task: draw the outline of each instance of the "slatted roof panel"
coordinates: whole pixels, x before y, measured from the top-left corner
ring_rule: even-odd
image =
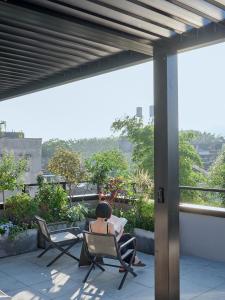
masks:
[[[224,39],[225,17],[225,0],[115,0],[12,0],[6,1],[0,0],[0,100],[12,97],[83,78],[129,65],[146,61],[151,59],[153,55],[153,49],[157,47],[165,47],[169,45],[182,48],[184,44],[196,44],[196,38],[208,39],[204,36],[211,31],[216,33],[216,38],[211,34],[209,38],[213,42]],[[219,27],[212,27],[213,23]]]

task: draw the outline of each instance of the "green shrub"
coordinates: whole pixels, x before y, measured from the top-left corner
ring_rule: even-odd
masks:
[[[150,200],[145,200],[141,199],[136,201],[136,227],[139,228],[147,230],[154,231],[154,201]]]
[[[95,214],[96,209],[94,208],[89,208],[87,213],[86,217],[90,219],[96,219],[96,212]]]
[[[88,209],[84,204],[80,203],[77,204],[68,209],[67,214],[67,218],[72,222],[81,221],[85,220],[86,217],[88,213]]]
[[[43,218],[48,222],[55,222],[60,220],[64,220],[66,217],[66,213],[68,205],[68,198],[67,194],[64,190],[60,185],[56,185],[44,183],[43,183],[39,185],[39,190],[35,197],[35,201],[38,203],[39,209],[39,215]]]
[[[126,210],[122,210],[114,212],[117,216],[123,217],[127,219],[128,221],[125,228],[127,232],[132,232],[134,228],[140,228],[146,230],[154,231],[154,201],[150,200],[149,200],[137,199],[139,200],[132,201],[130,205],[132,206],[130,208]]]
[[[19,193],[19,194],[11,196],[6,200],[6,204],[4,214],[4,216],[14,224],[20,226],[24,226],[25,223],[27,227],[31,227],[34,221],[34,217],[36,213],[37,215],[38,209],[38,203],[27,194],[25,193]]]

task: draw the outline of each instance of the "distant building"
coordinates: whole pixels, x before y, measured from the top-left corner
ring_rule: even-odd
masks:
[[[154,124],[154,107],[155,106],[151,105],[149,107],[149,122],[150,124]]]
[[[28,165],[24,180],[26,184],[35,183],[37,175],[41,172],[41,156],[42,138],[28,138],[20,137],[22,133],[12,132],[4,132],[4,134],[1,133],[0,138],[0,158],[4,151],[9,152],[13,152],[16,158],[20,159],[21,158],[26,158],[28,161]]]
[[[141,118],[143,118],[142,107],[136,107],[136,117]]]
[[[223,148],[224,144],[225,146],[225,141],[222,137],[221,139],[217,139],[217,141],[212,141],[211,143],[202,141],[196,141],[192,142],[196,150],[202,159],[205,170],[208,170],[213,163],[216,159],[219,154]]]
[[[27,168],[24,179],[24,183],[27,184],[36,183],[37,176],[41,171],[41,156],[42,138],[24,138],[24,135],[19,132],[0,132],[0,160],[4,152],[12,152],[17,160],[23,158],[27,159],[28,163]],[[5,195],[5,199],[11,195],[15,193],[6,190]],[[34,195],[36,191],[36,188],[30,188],[31,195]],[[0,193],[0,203],[2,203],[2,193]]]

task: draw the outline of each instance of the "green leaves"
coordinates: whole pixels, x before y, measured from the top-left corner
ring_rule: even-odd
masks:
[[[89,173],[89,177],[91,182],[94,184],[100,185],[104,185],[108,181],[110,177],[116,177],[123,174],[128,169],[128,165],[126,160],[122,153],[116,150],[111,150],[113,151],[100,152],[95,154],[89,159],[85,160],[85,165]]]
[[[154,178],[154,126],[149,124],[145,125],[141,119],[136,117],[128,117],[128,116],[123,119],[116,120],[112,125],[112,129],[116,132],[120,132],[122,136],[126,136],[134,146],[132,155],[132,159],[135,165],[137,170],[143,170],[149,174],[150,178]],[[201,159],[191,142],[195,139],[199,137],[199,132],[191,131],[181,131],[179,135],[179,152],[180,156],[179,163],[180,185],[187,185],[194,186],[205,181],[205,178],[203,174],[195,170],[195,166],[201,167],[202,163]]]
[[[38,203],[26,193],[19,193],[16,195],[14,195],[8,198],[7,198],[5,207],[4,216],[6,217],[15,224],[21,226],[25,224],[29,225],[30,227],[32,223],[33,223],[35,214],[37,214],[38,210]]]
[[[223,148],[223,149],[212,166],[211,167],[209,171],[209,183],[211,186],[220,188],[225,189],[225,148]],[[219,193],[220,197],[223,199],[223,203],[225,203],[225,194],[223,193]]]
[[[134,146],[132,155],[132,159],[135,164],[137,168],[142,169],[148,172],[151,178],[153,178],[154,172],[154,129],[153,125],[147,124],[149,125],[144,125],[142,119],[135,117],[128,117],[128,116],[123,119],[116,120],[112,125],[112,129],[116,132],[120,132],[122,136],[126,136],[129,140]]]
[[[38,206],[40,216],[44,218],[47,222],[53,222],[65,219],[65,215],[68,207],[68,199],[67,194],[60,185],[56,185],[44,183],[40,186],[39,185],[39,190],[34,199]]]
[[[65,149],[58,149],[55,153],[53,157],[51,159],[48,164],[48,169],[52,174],[63,176],[68,183],[73,184],[77,184],[81,182],[84,180],[85,174],[85,172],[81,162],[81,158],[79,153],[75,152]]]
[[[14,190],[21,187],[23,184],[23,176],[25,173],[27,165],[27,161],[26,159],[22,159],[16,160],[14,155],[12,151],[11,153],[4,152],[2,157],[0,161],[0,191],[9,190]]]

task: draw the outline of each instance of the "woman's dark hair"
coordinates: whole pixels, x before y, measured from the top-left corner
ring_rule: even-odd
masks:
[[[109,203],[104,201],[103,201],[97,205],[95,213],[96,213],[96,218],[103,218],[108,219],[110,218],[112,213],[112,209]]]

